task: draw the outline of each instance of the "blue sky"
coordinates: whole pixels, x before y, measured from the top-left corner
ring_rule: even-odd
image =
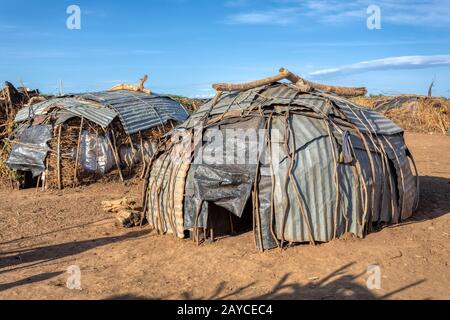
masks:
[[[18,86],[22,80],[27,87],[38,88],[47,93],[57,93],[59,80],[63,81],[65,92],[74,92],[103,90],[121,82],[134,83],[146,72],[149,76],[148,87],[156,92],[180,94],[191,96],[208,96],[212,94],[211,84],[215,82],[240,82],[273,75],[282,66],[313,80],[331,84],[367,86],[371,94],[426,93],[430,81],[435,80],[435,95],[450,96],[450,0],[380,0],[358,0],[348,1],[326,0],[223,0],[77,1],[54,0],[49,1],[0,0],[0,81],[9,80]],[[81,9],[81,30],[68,30],[66,26],[67,15],[66,10],[69,5],[78,5]],[[366,25],[368,5],[377,4],[381,10],[381,30],[369,30]]]

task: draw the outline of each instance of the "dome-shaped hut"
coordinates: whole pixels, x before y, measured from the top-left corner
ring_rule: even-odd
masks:
[[[155,155],[148,170],[143,199],[144,211],[150,225],[163,234],[172,234],[182,238],[189,236],[197,242],[247,229],[253,229],[257,248],[265,250],[290,243],[314,243],[327,242],[348,233],[363,237],[376,225],[397,223],[412,216],[418,200],[418,179],[413,159],[405,143],[402,129],[381,114],[359,106],[343,97],[364,93],[364,88],[329,87],[308,82],[283,69],[278,76],[240,85],[213,85],[218,92],[214,99],[203,106],[175,130]],[[291,83],[279,82],[287,78]]]
[[[145,76],[139,86],[123,84],[106,91],[75,94],[56,97],[34,104],[30,104],[19,110],[15,117],[16,128],[9,139],[13,145],[6,164],[13,170],[18,171],[24,176],[22,184],[26,187],[42,185],[42,189],[60,189],[98,181],[110,173],[116,173],[123,182],[125,178],[138,177],[143,178],[147,164],[162,137],[178,124],[186,120],[189,114],[183,105],[171,97],[154,93],[144,88]]]

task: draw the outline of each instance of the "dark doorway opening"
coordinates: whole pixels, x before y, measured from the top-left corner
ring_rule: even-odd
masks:
[[[208,222],[207,235],[210,237],[217,238],[229,236],[233,236],[245,233],[253,230],[253,205],[251,197],[247,202],[245,207],[241,218],[235,215],[226,209],[216,205],[213,203],[209,203],[208,208]]]
[[[27,189],[36,188],[38,184],[39,178],[37,177],[33,177],[32,173],[29,171],[18,171],[18,172],[23,178],[23,180],[21,184],[20,185],[20,189]]]

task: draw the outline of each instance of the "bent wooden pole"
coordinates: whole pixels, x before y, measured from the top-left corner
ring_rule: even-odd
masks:
[[[309,92],[315,89],[331,92],[346,97],[352,97],[364,95],[367,93],[367,89],[363,87],[358,88],[356,87],[349,87],[331,86],[312,82],[304,79],[286,69],[281,68],[278,75],[277,75],[259,80],[237,84],[229,84],[223,83],[213,84],[213,88],[219,93],[224,92],[240,92],[266,85],[286,79],[293,83],[301,92]]]
[[[368,93],[366,87],[349,87],[333,86],[322,84],[312,82],[304,79],[298,76],[286,69],[282,68],[279,72],[284,75],[286,79],[290,81],[300,89],[305,89],[309,91],[308,88],[312,88],[320,90],[334,93],[341,96],[347,97],[351,97],[362,96]]]
[[[213,88],[217,91],[222,92],[244,91],[255,88],[261,86],[267,85],[284,79],[286,78],[284,74],[280,73],[278,75],[254,81],[238,84],[224,84],[226,83],[213,84]]]

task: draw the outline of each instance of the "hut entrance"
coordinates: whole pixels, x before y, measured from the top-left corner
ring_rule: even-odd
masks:
[[[233,236],[249,232],[253,230],[253,206],[251,196],[246,204],[241,218],[224,208],[216,205],[213,203],[208,203],[208,215],[207,228],[209,231],[209,236],[216,238],[220,237]]]
[[[23,181],[20,186],[20,189],[27,189],[36,188],[38,185],[39,181],[39,177],[33,177],[33,176],[32,172],[28,171],[18,171],[18,175],[23,177]]]

